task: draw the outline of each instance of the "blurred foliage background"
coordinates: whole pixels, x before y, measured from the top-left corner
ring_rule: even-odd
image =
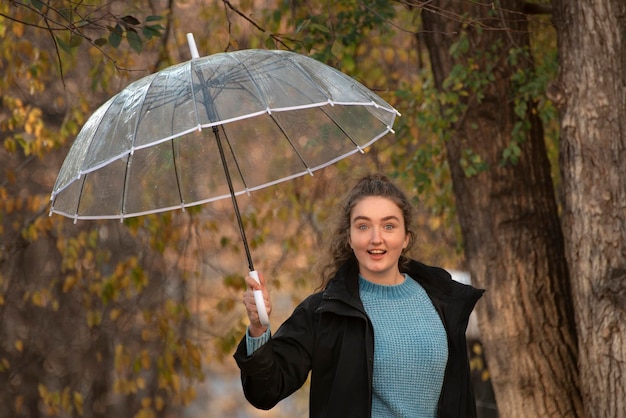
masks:
[[[309,178],[302,178],[243,197],[240,203],[258,269],[271,281],[275,310],[272,320],[276,327],[302,297],[315,289],[326,235],[325,222],[351,181],[367,171],[381,170],[392,176],[414,198],[418,213],[415,258],[451,269],[465,269],[449,173],[442,141],[445,137],[438,107],[455,97],[442,97],[434,88],[420,36],[419,11],[399,2],[379,1],[293,2],[277,0],[232,2],[185,0],[121,1],[13,0],[0,3],[0,144],[0,388],[1,417],[79,417],[270,416],[245,406],[230,355],[247,325],[240,299],[246,266],[230,202],[211,204],[191,210],[117,221],[77,222],[48,214],[50,193],[62,161],[83,123],[98,106],[133,80],[190,58],[184,35],[193,32],[201,55],[247,48],[289,49],[316,58],[354,77],[396,107],[401,112],[394,134],[380,140],[363,155],[354,156]],[[542,65],[529,83],[520,73],[521,93],[536,98],[556,72],[554,36],[545,21],[537,17],[533,32]],[[556,159],[556,111],[545,100],[539,108],[546,123],[551,157]],[[459,67],[456,92],[461,95],[489,76]],[[272,416],[303,416],[307,401],[304,393],[277,409]],[[480,170],[480,160],[467,151],[467,170]],[[488,380],[484,363],[475,361],[481,375]],[[467,52],[460,41],[456,53]]]

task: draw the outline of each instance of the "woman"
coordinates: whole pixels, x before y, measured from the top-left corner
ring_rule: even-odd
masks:
[[[250,324],[235,354],[246,398],[257,408],[269,409],[301,387],[311,372],[309,417],[399,417],[422,418],[446,417],[455,418],[476,416],[475,402],[471,387],[465,332],[470,313],[483,291],[453,281],[449,273],[440,268],[427,266],[404,256],[413,243],[412,207],[405,195],[382,174],[362,177],[346,197],[331,243],[331,261],[326,269],[324,289],[310,296],[299,305],[273,336],[259,321],[251,290],[260,288],[264,291],[267,311],[271,313],[271,305],[262,276],[260,285],[248,276],[244,300]]]

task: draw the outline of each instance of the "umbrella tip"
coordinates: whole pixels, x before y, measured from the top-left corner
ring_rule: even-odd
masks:
[[[195,41],[193,34],[194,33],[187,33],[186,35],[192,58],[193,59],[199,58],[199,54]]]

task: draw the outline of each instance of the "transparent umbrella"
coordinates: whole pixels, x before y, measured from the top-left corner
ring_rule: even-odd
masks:
[[[87,121],[75,140],[61,168],[51,195],[51,212],[75,219],[120,219],[188,207],[227,198],[232,201],[251,273],[256,276],[238,207],[236,196],[314,172],[364,149],[391,131],[398,112],[377,95],[347,75],[311,58],[291,52],[276,50],[244,50],[199,57],[193,38],[189,33],[188,39],[192,53],[191,61],[169,67],[132,83],[100,107]]]

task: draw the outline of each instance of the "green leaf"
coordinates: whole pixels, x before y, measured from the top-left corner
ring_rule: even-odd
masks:
[[[64,51],[68,53],[71,53],[71,46],[64,40],[58,36],[55,36],[55,39],[58,46]]]
[[[105,38],[99,38],[94,41],[94,44],[100,47],[101,47],[107,44],[108,42],[109,41]]]
[[[124,23],[130,25],[139,25],[140,23],[140,21],[134,17],[129,15],[122,17],[121,20]]]
[[[310,26],[312,30],[315,30],[326,33],[330,33],[331,32],[329,28],[323,25],[316,23],[312,23]]]
[[[131,29],[130,28],[127,32],[127,41],[132,49],[136,51],[137,53],[141,53],[142,48],[143,44],[138,34],[135,30]]]
[[[163,20],[163,16],[153,15],[149,15],[151,16],[146,17],[145,22],[151,22]]]
[[[69,44],[70,48],[75,48],[81,45],[83,41],[83,38],[84,37],[73,34],[71,35],[70,36],[70,40]]]
[[[42,10],[44,6],[44,4],[42,1],[38,0],[31,0],[31,2],[32,6],[38,10]]]
[[[142,30],[144,37],[148,40],[152,39],[154,37],[160,37],[161,35],[162,30],[164,30],[163,26],[157,25],[151,25],[149,26],[144,26]]]
[[[123,31],[121,27],[118,23],[115,28],[111,30],[108,41],[112,47],[117,48],[121,44]]]
[[[71,22],[73,21],[72,17],[74,14],[74,9],[72,8],[62,8],[64,9],[60,9],[56,12],[59,14],[66,20],[69,22]]]
[[[341,59],[343,55],[343,50],[344,50],[343,46],[340,42],[336,40],[333,44],[331,48],[331,53],[337,58]]]
[[[307,28],[310,24],[311,20],[309,19],[304,19],[296,28],[295,33],[299,33],[303,30]]]

